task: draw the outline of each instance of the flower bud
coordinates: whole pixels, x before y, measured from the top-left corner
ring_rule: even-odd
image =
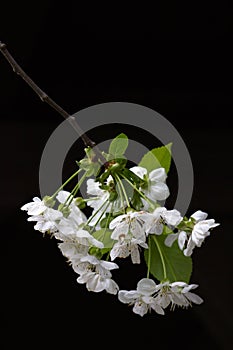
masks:
[[[77,197],[75,200],[75,205],[80,209],[84,209],[86,206],[86,204],[82,197]]]
[[[55,204],[55,200],[52,198],[54,197],[46,196],[43,198],[43,201],[47,207],[51,207],[52,208]]]

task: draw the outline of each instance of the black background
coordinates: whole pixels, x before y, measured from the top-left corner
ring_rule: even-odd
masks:
[[[1,176],[1,250],[3,272],[1,289],[3,349],[14,349],[19,346],[32,349],[39,344],[45,348],[62,346],[64,340],[67,349],[75,346],[112,347],[134,347],[140,340],[144,346],[190,348],[230,349],[232,345],[232,196],[232,65],[231,59],[232,33],[232,6],[229,2],[197,4],[185,6],[164,3],[151,7],[134,4],[128,8],[116,4],[106,7],[94,7],[91,3],[84,7],[74,2],[60,3],[45,1],[27,3],[22,1],[1,7],[1,18],[0,39],[7,44],[9,50],[35,82],[70,114],[95,104],[114,101],[122,101],[140,104],[153,109],[160,113],[174,125],[184,140],[192,158],[195,180],[194,192],[189,209],[190,214],[199,209],[208,212],[210,217],[221,223],[213,232],[201,249],[197,248],[193,255],[193,272],[191,282],[199,284],[197,292],[206,301],[201,305],[185,310],[176,309],[162,317],[153,313],[142,318],[132,312],[131,308],[118,302],[117,298],[106,293],[88,293],[85,286],[76,284],[76,276],[58,250],[56,242],[35,232],[20,207],[34,196],[39,194],[38,173],[41,154],[50,135],[63,120],[61,116],[40,100],[24,81],[15,75],[6,61],[0,55]],[[116,274],[116,279],[133,287],[143,273],[142,268],[124,264],[121,273]],[[122,129],[91,130],[90,135],[98,142],[110,137]],[[73,154],[78,157],[82,148],[81,141]],[[144,139],[140,142],[153,145],[153,140]],[[68,166],[74,161],[71,156]]]

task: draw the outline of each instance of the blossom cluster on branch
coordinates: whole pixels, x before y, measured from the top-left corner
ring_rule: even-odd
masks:
[[[153,149],[144,156],[137,166],[127,167],[127,160],[124,154],[128,144],[128,137],[124,134],[120,134],[111,142],[108,153],[102,153],[107,162],[102,167],[92,149],[86,148],[86,157],[77,163],[79,168],[54,194],[43,198],[34,197],[32,202],[23,205],[21,209],[27,212],[29,221],[35,222],[34,229],[47,234],[58,240],[58,247],[77,275],[77,283],[85,284],[88,291],[97,292],[105,291],[118,297],[119,301],[132,306],[133,312],[141,316],[152,310],[159,314],[163,315],[169,304],[173,310],[175,306],[187,307],[194,303],[199,305],[203,302],[202,298],[191,291],[199,286],[195,284],[189,284],[192,271],[192,260],[191,256],[195,247],[200,247],[213,228],[219,225],[214,219],[207,219],[207,214],[199,209],[189,217],[184,216],[176,209],[169,210],[160,203],[167,199],[170,193],[166,181],[171,161],[171,144]],[[145,277],[139,280],[134,290],[125,290],[120,288],[114,279],[114,270],[119,268],[118,260],[130,257],[131,264],[140,264],[143,258],[146,263]],[[63,188],[79,174],[83,174],[70,193]],[[80,186],[86,181],[87,199],[79,196]],[[87,216],[86,207],[92,212]]]

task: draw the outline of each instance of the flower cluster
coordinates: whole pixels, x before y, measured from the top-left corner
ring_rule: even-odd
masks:
[[[151,170],[144,161],[138,165],[127,169],[127,161],[124,156],[126,137],[122,134],[111,142],[108,154],[102,153],[107,158],[104,168],[97,167],[90,149],[86,150],[87,157],[78,162],[79,170],[58,189],[52,196],[46,196],[42,199],[34,197],[32,202],[23,205],[21,209],[28,212],[28,221],[35,221],[34,230],[49,234],[57,240],[59,249],[78,276],[76,281],[81,284],[85,284],[88,291],[97,292],[105,291],[118,296],[119,301],[133,306],[133,312],[142,316],[153,310],[157,313],[163,315],[166,308],[170,305],[172,309],[177,306],[186,308],[193,303],[200,304],[204,300],[190,291],[199,285],[193,284],[188,284],[191,276],[191,256],[195,247],[200,247],[213,228],[219,225],[214,219],[207,219],[207,214],[199,210],[192,214],[189,218],[183,217],[177,209],[168,209],[160,203],[167,199],[170,193],[166,182],[171,154],[167,151],[167,157],[163,157],[163,163]],[[132,264],[140,264],[143,258],[147,266],[146,276],[138,282],[136,290],[121,290],[114,279],[114,270],[119,268],[117,260],[130,257]],[[80,172],[84,173],[71,192],[64,190],[64,186]],[[80,186],[86,179],[87,198],[77,196]],[[114,154],[114,150],[121,148],[121,154]],[[171,266],[175,267],[176,275],[171,270]],[[167,149],[165,145],[162,149],[163,153]],[[87,216],[86,209],[92,213]],[[160,149],[156,149],[157,155]]]
[[[175,282],[171,283],[167,282],[156,285],[155,281],[151,279],[147,278],[143,278],[138,282],[136,290],[127,291],[125,290],[120,290],[118,295],[121,302],[133,305],[133,312],[142,316],[152,309],[159,314],[164,315],[164,309],[168,307],[171,303],[171,308],[174,308],[176,306],[184,307],[188,307],[192,303],[200,304],[204,301],[199,296],[189,291],[198,287],[198,285],[194,284],[189,284],[182,282]]]

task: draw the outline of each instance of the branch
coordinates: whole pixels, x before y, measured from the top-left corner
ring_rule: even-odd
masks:
[[[95,142],[94,142],[85,134],[76,121],[74,117],[69,115],[65,110],[49,97],[45,92],[41,90],[37,84],[27,75],[15,60],[12,56],[7,49],[5,44],[0,41],[0,51],[1,51],[3,55],[12,67],[14,72],[20,76],[34,91],[39,97],[41,100],[49,105],[55,110],[65,119],[69,121],[69,122],[72,126],[77,132],[79,134],[83,141],[85,146],[88,146],[92,148],[95,146]],[[103,156],[101,152],[96,147],[96,152],[97,152],[100,159],[104,164],[106,161]]]

